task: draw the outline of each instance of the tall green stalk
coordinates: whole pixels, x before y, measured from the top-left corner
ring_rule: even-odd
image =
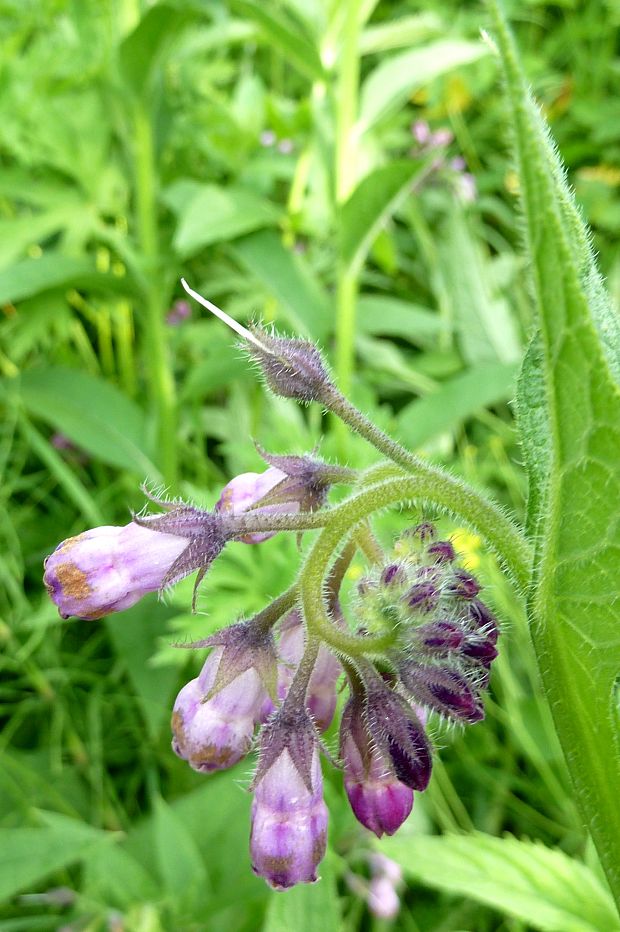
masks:
[[[176,438],[177,418],[174,380],[168,352],[165,328],[165,292],[162,285],[159,257],[159,238],[156,197],[157,188],[153,131],[151,117],[146,105],[141,101],[136,103],[134,114],[134,141],[136,197],[136,221],[138,238],[144,262],[147,280],[143,321],[144,339],[147,349],[147,361],[150,401],[156,417],[156,458],[167,488],[174,489],[177,483],[177,459]]]
[[[357,140],[355,136],[355,125],[357,120],[360,61],[359,39],[362,0],[347,0],[343,20],[339,61],[340,65],[336,87],[335,203],[337,214],[352,191],[357,181],[356,164]],[[357,274],[351,272],[350,267],[340,258],[338,263],[336,325],[336,369],[339,385],[346,394],[350,391],[354,362],[354,347],[355,323],[358,283]]]

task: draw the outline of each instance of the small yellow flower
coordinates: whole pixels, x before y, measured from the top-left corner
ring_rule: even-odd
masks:
[[[461,556],[464,567],[469,570],[473,570],[480,566],[480,558],[479,549],[481,545],[481,538],[476,534],[464,528],[457,528],[451,536],[451,541],[457,553]]]

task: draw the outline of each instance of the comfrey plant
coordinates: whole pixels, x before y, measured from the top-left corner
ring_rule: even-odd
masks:
[[[319,349],[308,341],[283,337],[256,325],[247,330],[185,285],[188,293],[235,329],[271,391],[280,396],[323,405],[391,458],[363,473],[324,462],[313,454],[273,456],[261,451],[267,470],[235,477],[225,486],[213,511],[203,511],[189,504],[153,499],[160,513],[136,516],[126,527],[102,527],[65,540],[46,561],[44,581],[62,615],[93,619],[131,606],[147,592],[163,590],[191,572],[197,572],[196,587],[225,546],[232,541],[258,545],[276,532],[323,529],[306,556],[296,584],[257,614],[190,646],[211,649],[200,674],[181,689],[172,712],[173,751],[193,768],[206,774],[230,767],[246,756],[257,741],[259,752],[254,780],[250,847],[253,867],[276,890],[317,879],[317,868],[325,852],[328,815],[323,798],[321,765],[322,735],[334,718],[340,679],[349,687],[341,718],[338,761],[349,801],[358,821],[377,836],[394,834],[412,810],[415,792],[424,792],[432,775],[433,749],[425,724],[431,712],[450,722],[473,725],[484,717],[483,696],[496,652],[499,624],[480,597],[481,583],[460,565],[450,540],[438,538],[435,526],[427,521],[414,525],[384,553],[371,530],[372,514],[386,506],[429,501],[465,516],[495,542],[517,578],[524,581],[528,549],[507,517],[452,477],[420,462],[379,430],[336,389]],[[367,557],[368,569],[350,606],[341,605],[341,582],[358,547]],[[336,482],[353,486],[353,494],[337,507],[328,507],[328,492]]]
[[[534,309],[532,335],[519,378],[515,406],[529,486],[526,526],[523,530],[477,490],[412,455],[369,420],[336,388],[318,348],[306,340],[285,338],[255,326],[247,330],[188,288],[188,293],[235,329],[274,394],[320,405],[373,445],[386,460],[359,475],[311,456],[268,457],[265,474],[239,476],[223,491],[218,507],[209,513],[183,503],[158,502],[162,513],[136,518],[124,528],[98,528],[64,542],[46,561],[45,581],[62,614],[93,618],[128,607],[149,591],[160,590],[196,570],[197,584],[229,541],[259,542],[273,533],[319,531],[307,552],[295,584],[252,619],[243,619],[198,645],[212,648],[201,674],[180,692],[173,714],[174,750],[195,769],[208,772],[229,766],[249,751],[259,730],[260,755],[253,786],[251,849],[254,869],[278,889],[314,880],[325,849],[327,820],[321,785],[321,731],[333,717],[339,677],[349,685],[340,726],[340,758],[346,790],[357,818],[377,835],[395,832],[430,779],[433,753],[425,721],[429,712],[454,722],[478,723],[484,714],[484,693],[497,647],[498,627],[476,579],[459,566],[449,540],[438,540],[430,524],[420,521],[385,554],[370,529],[373,515],[388,507],[429,507],[454,516],[477,532],[496,555],[526,607],[542,682],[582,818],[590,832],[616,902],[620,907],[620,742],[618,738],[620,487],[620,326],[595,262],[590,240],[541,116],[529,94],[497,0],[487,0],[495,37],[488,45],[499,58],[505,78]],[[341,581],[356,548],[364,552],[370,566],[351,607],[342,603]],[[349,482],[352,494],[335,507],[326,502],[331,485]]]

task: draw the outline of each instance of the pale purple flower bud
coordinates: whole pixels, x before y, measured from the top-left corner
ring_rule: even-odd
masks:
[[[395,885],[400,883],[403,877],[402,870],[398,863],[380,852],[372,852],[368,858],[372,876],[374,877],[381,876],[385,876]]]
[[[286,473],[274,467],[270,467],[262,473],[249,472],[241,474],[232,479],[223,489],[215,508],[217,512],[235,515],[239,515],[251,510],[256,513],[270,514],[287,513],[294,513],[299,511],[299,502],[291,502],[267,505],[260,507],[256,507],[260,501],[287,479]],[[272,537],[275,532],[263,532],[244,535],[238,538],[245,543],[252,544],[260,543]]]
[[[280,153],[284,155],[290,155],[294,150],[294,144],[292,140],[287,138],[278,141],[277,148]]]
[[[468,203],[473,203],[477,197],[478,191],[475,176],[468,172],[464,172],[457,177],[457,192],[463,202]]]
[[[328,815],[324,800],[318,745],[313,724],[304,708],[290,695],[263,730],[258,770],[255,778],[250,849],[253,870],[277,890],[287,889],[301,882],[309,883],[317,880],[317,868],[325,853]]]
[[[173,749],[177,755],[188,762],[192,768],[198,771],[208,773],[231,767],[245,756],[251,748],[255,726],[259,721],[267,694],[259,674],[255,668],[248,669],[211,697],[207,698],[214,684],[223,653],[222,649],[216,648],[207,659],[199,676],[184,686],[175,702],[172,715]]]
[[[380,875],[371,879],[368,890],[367,899],[369,911],[378,918],[385,919],[394,919],[400,910],[400,900],[392,880],[388,876]]]
[[[334,656],[323,643],[319,649],[316,662],[310,678],[306,698],[306,706],[317,728],[324,732],[329,726],[333,718],[337,702],[336,684],[343,668]],[[278,669],[278,696],[281,700],[286,697],[297,667],[303,655],[305,636],[305,631],[298,612],[294,611],[284,620],[279,645],[279,651],[282,662]]]
[[[420,145],[425,145],[431,140],[431,132],[429,124],[425,121],[419,120],[412,124],[411,131],[414,138]]]
[[[268,129],[260,133],[259,140],[261,146],[266,147],[272,147],[276,142],[277,137],[273,130]]]
[[[454,137],[453,133],[448,128],[441,128],[432,133],[431,138],[431,145],[438,148],[447,146],[453,141]]]
[[[411,812],[414,796],[413,789],[400,781],[396,776],[391,758],[381,747],[372,740],[366,724],[362,701],[354,696],[347,704],[343,712],[340,734],[340,753],[343,764],[345,790],[354,814],[360,823],[380,837],[384,834],[392,835],[402,824]]]
[[[175,301],[166,316],[166,323],[170,326],[175,326],[179,325],[191,317],[192,310],[189,302],[183,299],[180,299]]]
[[[450,159],[449,164],[450,168],[457,172],[461,172],[465,170],[466,166],[466,162],[463,156],[459,155]]]
[[[74,616],[90,620],[130,607],[146,594],[161,588],[171,568],[188,546],[187,538],[144,528],[134,523],[121,527],[104,525],[63,541],[45,561],[44,582],[51,598],[57,606],[62,617]]]

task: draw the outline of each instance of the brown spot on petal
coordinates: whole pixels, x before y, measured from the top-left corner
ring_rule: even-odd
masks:
[[[312,851],[312,860],[314,864],[318,864],[323,858],[326,852],[326,847],[327,841],[325,832],[323,832],[314,840]]]
[[[73,548],[82,536],[81,534],[70,537],[61,543],[55,552],[57,554],[64,554]]]
[[[66,562],[56,567],[55,574],[65,596],[72,598],[78,601],[84,601],[92,594],[92,590],[88,582],[86,573],[78,568],[74,563]]]
[[[221,747],[214,744],[209,744],[203,746],[189,755],[189,762],[196,766],[201,766],[210,770],[223,769],[227,767],[233,756],[233,749],[229,747]]]

